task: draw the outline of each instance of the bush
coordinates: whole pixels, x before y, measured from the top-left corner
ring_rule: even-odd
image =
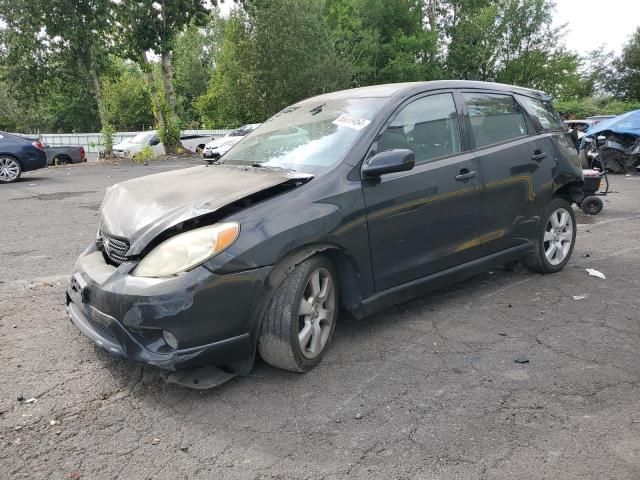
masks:
[[[153,150],[151,146],[147,145],[143,148],[132,157],[135,162],[144,163],[148,162],[152,157],[153,159]]]
[[[554,105],[563,118],[570,119],[582,119],[590,116],[599,115],[619,115],[631,111],[640,109],[640,102],[620,100],[609,97],[589,97],[580,99],[561,99],[554,101]]]
[[[111,125],[108,124],[102,127],[101,134],[101,145],[103,148],[105,157],[110,157],[112,152],[113,147],[114,135],[116,132],[115,128]]]

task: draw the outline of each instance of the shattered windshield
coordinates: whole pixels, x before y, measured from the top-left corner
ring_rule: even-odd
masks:
[[[255,166],[289,169],[304,173],[317,174],[327,170],[344,156],[384,103],[386,98],[358,98],[320,101],[308,101],[288,107],[272,117],[230,150],[223,158],[223,163],[236,164],[249,164]]]

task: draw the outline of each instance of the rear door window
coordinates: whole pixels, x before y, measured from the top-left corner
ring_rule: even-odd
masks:
[[[467,92],[462,94],[466,105],[471,125],[476,148],[500,143],[524,136],[528,134],[524,113],[513,96],[504,94],[474,93]]]
[[[550,101],[545,101],[521,95],[517,95],[518,100],[523,106],[527,113],[533,117],[537,117],[543,129],[547,131],[558,130],[564,130],[564,123],[561,117],[553,107]]]
[[[437,158],[450,155],[461,151],[461,145],[459,123],[454,100],[452,93],[443,93],[420,98],[408,104],[400,111],[381,135],[378,141],[377,152],[393,149],[411,149],[415,154],[416,163],[425,162]]]

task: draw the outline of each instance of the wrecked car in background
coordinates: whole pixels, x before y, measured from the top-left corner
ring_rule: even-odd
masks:
[[[617,173],[633,173],[640,164],[640,109],[613,118],[602,121],[590,127],[583,136],[581,147],[584,167],[589,168],[605,169]]]
[[[269,365],[304,373],[318,364],[330,345],[340,307],[360,317],[518,259],[534,272],[557,273],[569,262],[576,238],[576,222],[571,204],[584,197],[576,147],[547,95],[532,90],[482,82],[440,81],[373,86],[331,93],[308,99],[280,111],[244,138],[214,164],[142,177],[109,188],[100,211],[97,237],[81,255],[74,268],[66,299],[69,317],[82,333],[110,353],[183,373],[171,374],[168,379],[194,387],[214,386],[236,374],[248,374],[257,351]]]

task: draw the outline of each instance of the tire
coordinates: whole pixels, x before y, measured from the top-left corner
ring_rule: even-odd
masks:
[[[547,206],[536,229],[535,248],[531,254],[522,259],[523,264],[531,271],[539,273],[555,273],[562,270],[568,262],[573,252],[576,236],[576,224],[575,215],[569,202],[560,198],[554,198]]]
[[[307,259],[290,272],[275,292],[268,307],[263,320],[258,341],[258,352],[265,362],[275,367],[296,372],[307,372],[316,366],[325,354],[331,341],[335,327],[339,305],[337,275],[334,267],[328,258],[319,255]],[[306,305],[306,313],[301,313],[302,305]]]
[[[55,157],[53,161],[53,165],[58,166],[68,165],[72,163],[69,157],[63,156],[61,157]]]
[[[0,184],[5,183],[11,183],[17,181],[20,177],[22,172],[22,168],[20,162],[16,159],[12,157],[6,156],[0,156]]]
[[[602,199],[596,196],[589,196],[582,201],[580,206],[584,213],[588,215],[596,215],[602,211],[604,205]]]

